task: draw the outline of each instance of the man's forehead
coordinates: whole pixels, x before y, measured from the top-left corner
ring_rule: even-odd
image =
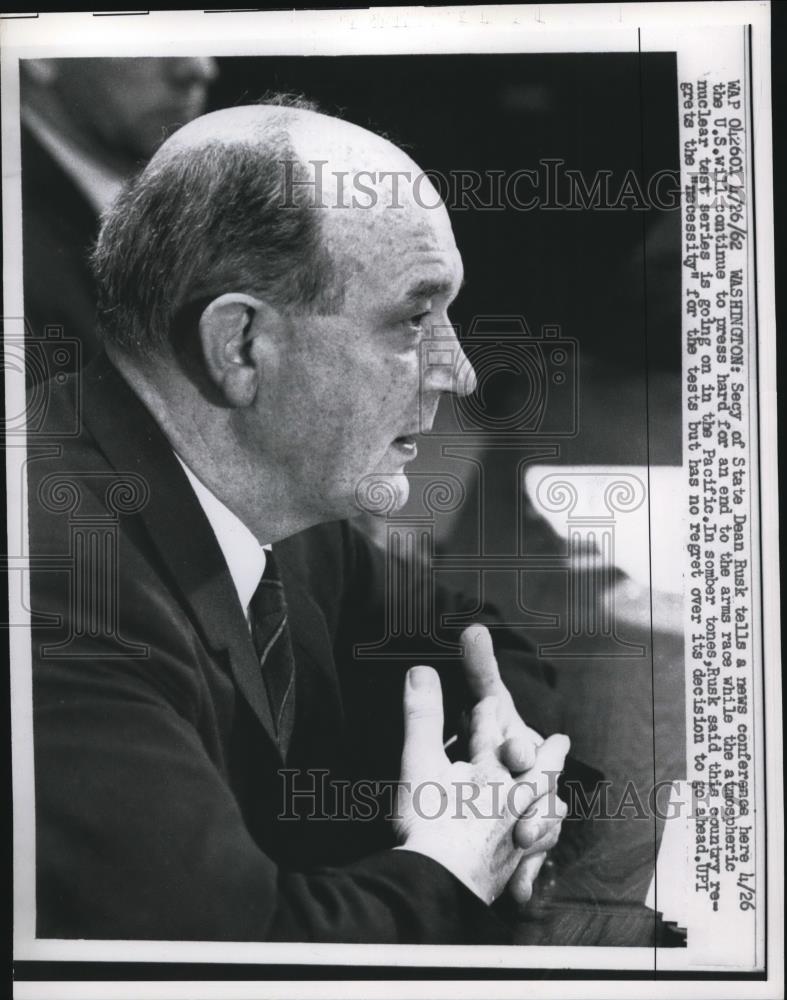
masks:
[[[410,205],[396,209],[389,207],[382,211],[325,209],[323,233],[327,246],[334,259],[342,262],[345,275],[361,274],[384,277],[396,294],[413,294],[408,297],[425,297],[457,289],[462,279],[462,264],[445,207],[422,209]]]

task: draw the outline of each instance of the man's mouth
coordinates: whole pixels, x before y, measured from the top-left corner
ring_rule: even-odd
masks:
[[[414,435],[402,435],[393,440],[393,446],[409,460],[415,458],[417,454],[417,443]]]

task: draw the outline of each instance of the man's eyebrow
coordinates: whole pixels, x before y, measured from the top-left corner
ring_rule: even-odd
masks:
[[[454,288],[454,283],[448,279],[422,279],[414,284],[407,290],[405,298],[409,301],[419,299],[432,298],[433,296],[450,294]],[[456,291],[458,292],[464,285],[465,281],[463,277]]]

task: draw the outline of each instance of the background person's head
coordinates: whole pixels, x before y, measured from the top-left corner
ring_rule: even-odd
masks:
[[[410,157],[384,138],[295,102],[214,111],[181,130],[165,144],[107,217],[94,255],[104,336],[114,359],[132,377],[178,451],[197,473],[264,540],[275,540],[310,524],[358,513],[358,503],[390,509],[403,504],[409,491],[403,469],[416,452],[413,435],[431,426],[441,393],[472,391],[475,379],[446,315],[462,281],[462,265],[446,211]],[[361,174],[367,193],[354,199],[336,191],[336,181]],[[422,349],[426,337],[440,337],[439,364]]]
[[[169,133],[200,115],[205,109],[208,86],[218,73],[215,61],[212,57],[174,57],[106,58],[82,58],[32,59],[22,61],[22,105],[33,109],[76,142],[89,154],[122,172],[135,170],[141,162],[149,159]]]

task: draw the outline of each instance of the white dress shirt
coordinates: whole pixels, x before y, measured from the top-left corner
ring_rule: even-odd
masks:
[[[246,525],[202,483],[180,457],[175,453],[194,490],[198,500],[213,530],[226,562],[241,604],[248,621],[249,617],[248,607],[263,574],[266,563],[266,550],[270,550],[270,545],[261,545]]]

